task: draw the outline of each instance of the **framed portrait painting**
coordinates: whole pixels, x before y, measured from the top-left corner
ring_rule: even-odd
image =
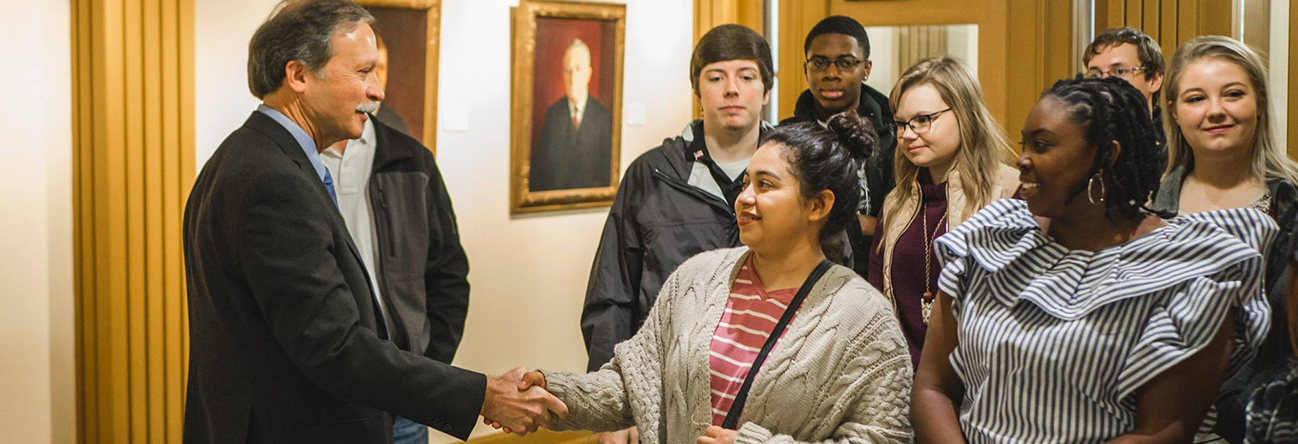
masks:
[[[512,55],[511,196],[511,214],[604,206],[612,202],[619,181],[625,5],[596,3],[533,1],[523,0],[514,13],[514,39]]]
[[[373,27],[378,41],[380,60],[375,72],[386,96],[374,118],[380,122],[418,140],[430,149],[435,151],[440,20],[440,0],[357,0],[376,18]]]

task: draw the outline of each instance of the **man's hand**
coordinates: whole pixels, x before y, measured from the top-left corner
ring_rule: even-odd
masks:
[[[543,388],[545,379],[541,378],[542,385],[519,390],[524,384],[525,368],[519,367],[497,377],[489,377],[481,413],[486,423],[498,428],[503,427],[507,433],[515,433],[521,436],[535,431],[540,427],[549,427],[551,413],[558,418],[566,418],[569,409],[564,404]]]
[[[600,444],[639,444],[638,428],[633,426],[629,428],[618,431],[600,433],[593,435],[594,441]]]
[[[538,371],[531,371],[523,374],[518,386],[518,391],[525,391],[531,387],[539,387],[548,391],[548,389],[544,375]]]
[[[733,444],[738,431],[726,429],[716,426],[711,426],[705,431],[705,435],[699,437],[696,442],[698,444]]]

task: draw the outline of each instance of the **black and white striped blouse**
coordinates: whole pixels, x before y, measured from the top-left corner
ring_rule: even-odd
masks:
[[[969,442],[1102,442],[1132,430],[1136,424],[1136,389],[1208,344],[1227,315],[1234,315],[1235,334],[1229,373],[1233,373],[1252,355],[1268,331],[1270,315],[1262,284],[1264,248],[1279,229],[1265,214],[1249,209],[1226,210],[1182,216],[1140,238],[1098,251],[1068,250],[1044,234],[1022,200],[1004,199],[990,205],[937,241],[938,256],[943,266],[938,287],[952,299],[959,340],[949,360],[966,388],[958,419]],[[1216,412],[1210,412],[1204,427],[1211,427]]]

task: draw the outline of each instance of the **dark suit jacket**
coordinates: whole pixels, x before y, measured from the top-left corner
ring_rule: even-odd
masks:
[[[612,126],[612,116],[610,110],[592,97],[588,97],[580,127],[574,131],[568,109],[567,98],[563,97],[547,109],[538,143],[533,147],[528,188],[532,191],[605,187],[611,186]]]
[[[191,355],[183,440],[187,443],[391,443],[391,411],[464,439],[475,424],[485,393],[485,376],[402,351],[381,336],[385,333],[378,320],[367,274],[338,212],[299,144],[285,128],[258,111],[224,141],[198,176],[184,213],[184,241],[189,303]]]
[[[468,261],[461,244],[451,200],[437,165],[430,151],[416,140],[388,126],[382,118],[374,120],[376,142],[368,195],[372,206],[377,244],[377,286],[385,299],[392,301],[389,312],[393,321],[392,339],[400,348],[446,363],[452,362],[461,339],[469,302]]]

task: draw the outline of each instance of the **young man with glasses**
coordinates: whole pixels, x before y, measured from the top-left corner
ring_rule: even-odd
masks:
[[[1145,98],[1154,121],[1159,151],[1166,157],[1166,140],[1162,126],[1161,109],[1156,105],[1163,80],[1165,62],[1160,48],[1156,41],[1138,29],[1131,27],[1123,27],[1103,31],[1084,49],[1083,62],[1086,66],[1086,77],[1091,78],[1116,77],[1124,79],[1135,87]]]
[[[822,20],[813,27],[804,41],[805,64],[803,69],[810,87],[801,94],[795,105],[794,115],[781,121],[781,125],[806,122],[817,122],[823,126],[830,116],[848,110],[854,110],[872,124],[878,133],[879,149],[860,170],[862,195],[857,222],[847,230],[853,258],[852,267],[864,277],[868,271],[867,256],[880,206],[884,198],[893,186],[892,163],[896,145],[896,138],[887,96],[865,84],[872,68],[869,39],[864,27],[853,18],[842,16],[831,16]]]

